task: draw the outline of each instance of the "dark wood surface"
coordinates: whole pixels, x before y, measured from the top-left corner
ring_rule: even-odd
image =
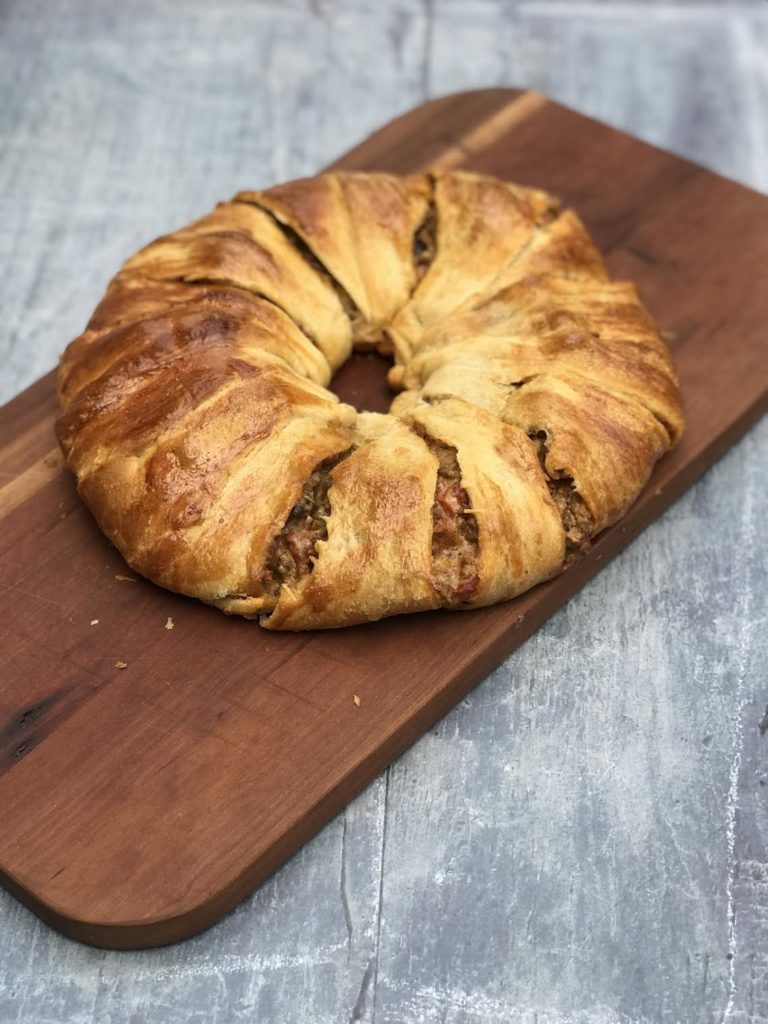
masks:
[[[684,386],[688,427],[682,445],[661,463],[642,497],[624,520],[600,538],[589,555],[566,574],[505,606],[464,614],[430,613],[332,633],[276,636],[135,579],[96,528],[61,463],[52,434],[55,407],[52,376],[43,379],[0,411],[0,568],[0,632],[4,666],[0,698],[0,871],[4,885],[61,932],[91,944],[122,948],[170,943],[204,928],[230,909],[540,624],[725,451],[766,408],[765,339],[768,295],[752,283],[754,268],[768,264],[767,200],[755,193],[534,95],[492,90],[440,100],[398,119],[344,158],[341,165],[407,171],[431,163],[462,161],[466,166],[551,189],[578,208],[616,273],[634,279],[670,338]],[[338,377],[339,393],[360,405],[382,408],[382,373],[378,359],[357,357]]]

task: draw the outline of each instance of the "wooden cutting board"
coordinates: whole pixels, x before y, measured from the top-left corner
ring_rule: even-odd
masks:
[[[567,573],[507,605],[465,614],[429,613],[328,633],[277,636],[137,579],[99,532],[79,498],[54,444],[54,378],[48,375],[0,411],[0,880],[53,927],[81,941],[119,949],[171,943],[208,926],[236,904],[445,712],[674,500],[757,419],[766,407],[768,292],[758,277],[768,263],[768,199],[529,92],[486,90],[433,101],[394,121],[339,161],[337,166],[407,172],[429,164],[468,167],[549,189],[575,206],[606,253],[614,274],[635,280],[671,341],[681,375],[689,422],[683,444],[660,464],[643,496],[623,521],[600,537],[590,554]],[[357,355],[337,376],[337,389],[345,399],[377,410],[389,403],[381,360]]]

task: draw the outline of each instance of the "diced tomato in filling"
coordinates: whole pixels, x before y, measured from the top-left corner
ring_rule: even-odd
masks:
[[[468,599],[474,595],[479,586],[480,580],[479,575],[474,575],[463,581],[453,592],[455,596]]]
[[[433,539],[443,548],[451,547],[460,544],[462,538],[461,527],[461,515],[463,511],[469,504],[468,497],[458,481],[447,484],[445,480],[439,480],[435,495],[435,503],[433,509]]]
[[[470,511],[469,497],[461,482],[461,474],[456,449],[428,437],[424,438],[439,461],[435,496],[432,511],[433,525],[432,542],[433,572],[436,584],[446,603],[452,605],[470,602],[476,593],[480,582],[477,570],[477,553],[478,533],[476,519]]]
[[[296,528],[286,538],[286,544],[296,565],[300,569],[306,566],[314,550],[316,544],[324,532],[316,522],[310,521],[301,526]]]

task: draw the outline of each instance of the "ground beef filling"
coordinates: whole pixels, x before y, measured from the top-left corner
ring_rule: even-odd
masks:
[[[550,492],[562,519],[566,540],[566,565],[575,561],[579,554],[587,550],[594,528],[594,521],[582,497],[575,488],[573,479],[567,476],[553,478],[548,475],[544,466],[547,453],[547,435],[544,430],[529,432],[529,436],[536,446],[539,460],[545,473]]]
[[[327,459],[315,469],[305,484],[298,502],[294,505],[286,522],[281,531],[272,541],[268,550],[260,582],[263,596],[278,598],[283,586],[295,587],[303,577],[312,572],[317,543],[328,537],[326,520],[331,510],[329,495],[331,480],[331,470],[351,452],[347,451]]]
[[[478,561],[478,529],[476,517],[470,511],[470,498],[462,485],[461,472],[455,448],[423,435],[428,446],[439,462],[432,516],[432,548],[433,580],[445,605],[456,606],[471,602],[479,588]]]
[[[437,217],[434,202],[430,202],[426,215],[414,234],[413,247],[413,258],[417,283],[423,278],[434,259],[436,254],[437,228]]]
[[[593,526],[593,520],[582,498],[574,488],[573,482],[569,477],[555,480],[549,480],[549,488],[562,519],[566,537],[566,562],[573,561],[579,554],[588,548]]]

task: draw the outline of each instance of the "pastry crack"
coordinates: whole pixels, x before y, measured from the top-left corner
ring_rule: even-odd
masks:
[[[479,533],[477,519],[471,508],[470,498],[464,486],[457,449],[429,435],[422,427],[414,426],[415,430],[438,460],[437,476],[432,511],[432,538],[431,547],[433,583],[445,607],[455,607],[471,603],[480,586],[479,565]]]
[[[565,565],[570,564],[589,549],[591,538],[594,532],[594,520],[576,486],[573,478],[564,474],[556,476],[551,475],[545,465],[549,444],[549,435],[545,429],[528,431],[528,437],[533,441],[550,493],[562,520],[566,543]]]
[[[256,207],[269,216],[295,250],[305,261],[334,291],[350,324],[353,339],[365,333],[367,321],[352,297],[296,230],[282,221],[267,207],[248,200],[236,199],[235,201]]]
[[[300,497],[291,510],[280,532],[274,537],[269,546],[260,578],[260,585],[263,596],[272,599],[271,606],[265,606],[265,611],[272,611],[284,587],[293,590],[303,578],[313,572],[318,542],[328,540],[327,519],[331,513],[330,490],[332,483],[332,470],[355,450],[353,446],[348,449],[322,461],[313,471],[303,486]]]

